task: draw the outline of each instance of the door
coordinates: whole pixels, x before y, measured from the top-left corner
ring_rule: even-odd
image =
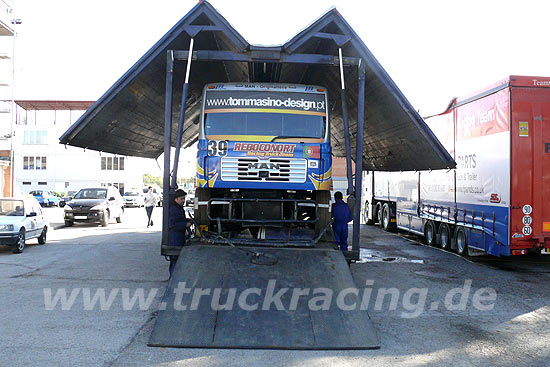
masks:
[[[550,199],[550,88],[513,88],[512,93],[512,114],[514,130],[512,134],[512,197],[511,230],[513,241],[518,245],[525,241],[543,243],[546,238],[550,238],[550,207],[548,203]]]

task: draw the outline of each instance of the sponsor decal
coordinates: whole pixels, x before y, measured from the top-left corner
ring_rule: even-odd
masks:
[[[512,236],[512,238],[524,238],[524,235],[519,233],[514,233]]]
[[[320,156],[319,150],[319,146],[313,146],[305,145],[303,149],[303,157],[306,158],[319,158]]]
[[[266,156],[275,157],[293,157],[296,146],[296,144],[289,144],[267,143],[255,143],[235,142],[233,150],[236,152],[245,152],[249,155],[264,157]]]
[[[308,167],[311,168],[318,168],[318,163],[320,163],[316,160],[309,160],[308,163]]]
[[[535,79],[533,79],[533,86],[550,86],[550,81],[542,81]]]
[[[490,197],[490,202],[493,203],[500,203],[501,201],[499,194],[496,193],[492,193]]]
[[[527,122],[519,122],[519,136],[522,137],[528,137],[529,135],[529,123]]]

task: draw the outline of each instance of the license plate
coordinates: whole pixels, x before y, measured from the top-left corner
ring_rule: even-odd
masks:
[[[541,250],[541,254],[545,254],[550,255],[550,248],[544,248]]]
[[[87,219],[87,216],[76,216],[73,218],[78,219]]]

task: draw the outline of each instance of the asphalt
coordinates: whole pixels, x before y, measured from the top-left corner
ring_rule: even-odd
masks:
[[[146,346],[168,278],[167,263],[160,255],[160,210],[154,210],[155,227],[145,228],[145,212],[142,208],[128,209],[123,224],[112,223],[106,228],[94,225],[82,225],[50,231],[47,244],[42,246],[29,243],[23,254],[13,255],[8,247],[0,247],[0,308],[5,311],[0,326],[0,365],[4,366],[244,366],[448,366],[550,366],[550,258],[498,259],[493,258],[469,259],[419,244],[415,238],[405,238],[367,226],[362,227],[363,262],[350,265],[357,287],[372,289],[368,310],[382,342],[379,350],[357,351],[302,351],[156,348]],[[147,296],[152,289],[156,291],[149,308],[125,310],[121,296],[115,297],[109,310],[86,309],[80,292],[72,308],[64,310],[58,305],[49,311],[44,302],[49,288],[53,294],[63,288],[68,293],[88,289],[93,295],[99,288],[108,292],[125,289],[131,294],[141,288]],[[445,305],[445,298],[470,281],[472,286],[464,309],[455,309]],[[482,306],[493,305],[491,310],[481,310],[473,304],[473,294],[481,288],[492,288],[497,300],[481,302]],[[381,289],[399,295],[393,306],[388,297],[379,302]],[[59,209],[47,209],[51,223],[61,223]],[[419,292],[426,291],[425,307],[419,307]],[[404,301],[407,294],[415,294],[408,303]]]

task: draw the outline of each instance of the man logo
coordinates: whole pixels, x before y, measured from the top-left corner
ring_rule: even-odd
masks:
[[[257,163],[249,163],[248,165],[248,169],[278,169],[280,168],[279,164],[271,163],[261,163],[255,162]]]

